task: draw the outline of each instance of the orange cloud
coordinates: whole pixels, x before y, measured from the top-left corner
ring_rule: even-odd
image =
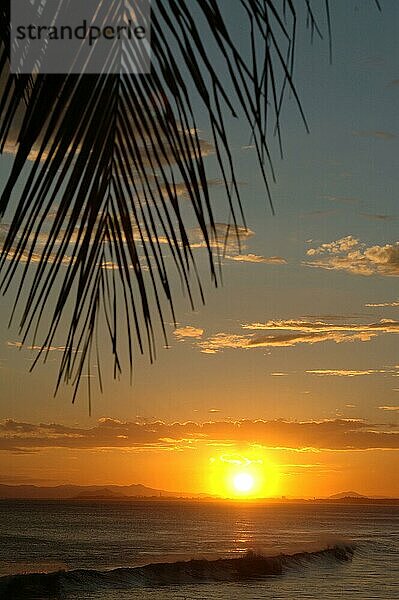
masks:
[[[382,370],[376,370],[372,369],[366,370],[352,370],[340,369],[336,370],[330,369],[320,369],[316,370],[309,370],[305,371],[306,373],[319,376],[328,376],[349,377],[364,376],[382,373],[386,373],[391,371],[380,369]]]
[[[204,332],[204,330],[203,329],[191,326],[187,325],[189,326],[178,327],[180,328],[175,329],[173,333],[175,337],[181,340],[187,338],[201,338]]]
[[[364,305],[367,307],[399,307],[399,301],[393,301],[391,302],[372,303],[368,303]]]
[[[279,256],[271,256],[269,257],[261,256],[249,253],[250,254],[239,254],[235,256],[228,256],[225,258],[238,262],[256,263],[273,264],[287,264],[287,260]]]
[[[358,419],[343,419],[297,422],[279,420],[269,421],[260,420],[222,421],[171,423],[156,421],[146,423],[140,422],[125,422],[109,418],[103,418],[92,428],[71,427],[60,424],[32,424],[9,419],[0,423],[0,450],[16,452],[34,451],[43,448],[98,449],[103,448],[129,448],[133,450],[191,448],[202,445],[235,444],[255,444],[272,448],[348,450],[361,450],[377,448],[395,449],[399,448],[399,436],[398,427],[368,423]]]
[[[336,241],[325,243],[316,248],[309,248],[306,255],[312,260],[305,261],[304,264],[309,267],[313,267],[331,270],[342,270],[351,273],[366,276],[377,274],[388,276],[399,276],[399,242],[395,242],[391,244],[386,244],[382,246],[376,245],[368,247],[352,236],[347,236]]]
[[[276,333],[261,335],[253,333],[247,334],[240,334],[220,332],[198,343],[198,345],[202,352],[213,354],[224,349],[246,349],[264,347],[291,347],[300,344],[313,344],[330,341],[337,343],[359,341],[368,341],[382,333],[399,333],[399,321],[383,319],[378,322],[369,324],[348,324],[330,323],[323,321],[311,321],[288,319],[290,320],[270,320],[264,323],[260,322],[241,324],[242,329],[256,331],[266,330],[275,331],[283,330],[290,332],[282,334]]]
[[[382,319],[378,322],[369,324],[348,324],[330,323],[323,321],[310,321],[289,319],[287,320],[270,320],[264,323],[260,322],[251,323],[242,325],[242,329],[257,330],[286,330],[306,332],[308,331],[323,332],[334,332],[338,331],[351,332],[370,332],[378,331],[386,333],[393,332],[399,332],[399,322],[391,319]]]

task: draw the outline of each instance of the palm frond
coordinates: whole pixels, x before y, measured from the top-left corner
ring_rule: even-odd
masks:
[[[227,17],[230,3],[213,0],[152,0],[152,69],[150,75],[14,75],[9,73],[10,50],[9,45],[10,14],[7,4],[0,10],[1,73],[0,120],[0,149],[7,152],[15,143],[15,158],[0,200],[0,217],[6,224],[0,258],[1,290],[5,293],[17,277],[21,282],[14,306],[22,306],[19,329],[24,343],[32,333],[32,343],[42,346],[38,357],[46,355],[56,337],[67,331],[58,382],[72,382],[77,392],[83,371],[95,361],[99,366],[104,329],[108,336],[114,359],[114,377],[122,370],[121,343],[127,340],[130,370],[133,365],[135,344],[153,360],[156,350],[155,319],[159,322],[166,340],[165,320],[175,320],[170,267],[165,257],[166,248],[192,307],[197,293],[203,302],[203,293],[190,240],[189,227],[181,209],[178,188],[183,185],[206,250],[212,280],[217,285],[221,276],[218,269],[218,230],[213,211],[206,158],[209,147],[200,136],[197,115],[206,116],[233,226],[239,241],[239,224],[245,222],[225,115],[246,118],[270,201],[269,176],[273,177],[270,142],[275,131],[281,144],[280,116],[284,99],[289,92],[296,100],[301,116],[305,119],[293,81],[294,60],[298,11],[304,11],[311,33],[322,34],[309,0],[237,0],[248,36],[248,52],[239,50]],[[327,1],[324,19],[330,29],[330,19]]]

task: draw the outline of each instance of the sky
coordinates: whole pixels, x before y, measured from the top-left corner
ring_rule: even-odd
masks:
[[[287,102],[282,113],[284,159],[280,159],[276,143],[274,161],[277,181],[271,186],[275,215],[271,213],[246,123],[227,118],[248,229],[241,232],[241,254],[231,240],[222,259],[223,285],[215,289],[210,282],[206,255],[194,226],[191,234],[207,300],[203,307],[198,300],[193,312],[175,282],[176,329],[168,322],[168,348],[159,340],[156,364],[136,354],[132,385],[127,370],[117,382],[106,369],[103,395],[93,383],[91,416],[85,386],[73,405],[71,388],[64,387],[53,397],[62,344],[53,348],[46,363],[29,370],[36,352],[28,347],[20,348],[17,323],[7,326],[13,299],[12,292],[0,300],[0,483],[59,484],[140,483],[165,490],[241,495],[229,482],[235,473],[252,473],[255,483],[250,495],[274,496],[322,496],[349,489],[372,495],[399,495],[396,473],[398,462],[399,366],[397,347],[399,296],[399,212],[397,206],[399,122],[397,109],[399,88],[397,27],[399,7],[396,2],[383,1],[381,14],[371,2],[333,2],[333,61],[330,65],[326,40],[309,43],[309,35],[300,25],[295,70],[297,88],[311,132],[307,134],[293,100]],[[228,213],[212,150],[207,157],[210,187],[221,234],[225,233]],[[0,159],[0,176],[3,182],[12,162],[11,153]],[[204,122],[201,137],[208,143],[212,137]],[[240,25],[232,11],[232,22],[240,41]]]

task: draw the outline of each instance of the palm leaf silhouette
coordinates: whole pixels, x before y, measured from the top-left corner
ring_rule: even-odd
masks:
[[[15,151],[12,168],[0,199],[2,245],[0,259],[2,293],[18,278],[15,308],[20,307],[19,325],[23,343],[31,335],[31,343],[40,347],[38,357],[46,357],[58,334],[67,330],[57,386],[63,381],[73,383],[76,395],[84,369],[97,362],[101,382],[99,338],[105,326],[113,353],[115,377],[122,370],[121,344],[126,341],[131,370],[135,344],[153,360],[156,348],[154,320],[159,322],[166,340],[165,320],[175,318],[170,269],[164,256],[167,248],[192,306],[195,294],[204,299],[190,240],[189,230],[179,202],[179,192],[184,189],[207,252],[212,281],[217,285],[220,279],[218,264],[224,241],[213,212],[205,156],[210,146],[200,138],[196,116],[199,110],[207,117],[214,150],[231,215],[231,227],[224,231],[225,237],[235,233],[239,242],[239,222],[245,225],[225,114],[246,118],[270,200],[268,173],[273,177],[269,139],[276,133],[281,144],[280,115],[285,95],[292,94],[304,119],[293,81],[297,12],[304,10],[311,33],[322,36],[309,0],[236,0],[246,24],[249,52],[239,51],[227,18],[230,3],[212,0],[152,0],[152,69],[150,75],[14,75],[9,73],[10,49],[9,45],[10,15],[8,2],[0,10],[1,59],[0,134],[1,151]],[[329,8],[326,1],[323,19],[330,30]],[[210,60],[209,46],[216,61]],[[224,89],[227,78],[231,89]],[[119,2],[122,11],[127,2]],[[165,317],[165,299],[169,308]],[[119,328],[122,313],[124,326]]]

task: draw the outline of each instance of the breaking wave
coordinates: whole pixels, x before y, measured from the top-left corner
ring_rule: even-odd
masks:
[[[338,544],[312,552],[299,552],[292,554],[281,554],[273,556],[267,556],[251,551],[242,557],[234,558],[221,558],[216,560],[194,559],[186,561],[151,563],[143,566],[100,571],[96,570],[82,569],[44,573],[23,574],[0,577],[0,600],[20,600],[28,598],[32,600],[62,600],[68,598],[68,592],[89,591],[97,591],[108,588],[125,588],[147,586],[156,586],[216,581],[226,582],[265,578],[282,575],[287,569],[300,567],[321,561],[350,561],[354,553],[354,546],[347,544]]]

